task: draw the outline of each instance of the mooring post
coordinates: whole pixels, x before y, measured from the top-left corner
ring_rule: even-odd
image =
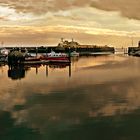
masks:
[[[71,62],[69,65],[69,77],[71,77]]]
[[[71,57],[70,52],[71,54],[70,50],[70,46],[69,48],[69,60],[71,63]]]
[[[48,65],[46,63],[46,77],[48,77]]]

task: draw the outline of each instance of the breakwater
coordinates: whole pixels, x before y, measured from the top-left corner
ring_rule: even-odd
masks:
[[[52,47],[46,47],[42,46],[40,47],[15,47],[17,48],[11,47],[7,47],[7,49],[12,50],[17,49],[21,51],[22,52],[26,51],[25,50],[29,52],[30,53],[50,53],[51,51],[52,50],[56,52],[63,52],[68,53],[74,51],[78,52],[81,55],[88,55],[93,54],[99,52],[97,53],[107,52],[114,53],[115,51],[114,47],[107,47],[109,46],[101,47],[90,47],[92,48],[88,47],[65,47],[67,48],[54,46]]]

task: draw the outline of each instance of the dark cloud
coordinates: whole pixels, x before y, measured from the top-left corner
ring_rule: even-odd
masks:
[[[64,10],[69,9],[75,6],[81,7],[90,5],[97,8],[104,10],[111,11],[120,11],[122,15],[127,17],[129,18],[140,19],[139,9],[140,1],[136,0],[99,0],[79,0],[81,1],[75,0],[67,0],[69,1],[63,0],[41,0],[37,1],[33,0],[4,0],[6,1],[0,0],[0,4],[3,5],[7,5],[12,8],[16,9],[16,11],[26,13],[30,12],[36,14],[41,14],[49,11]]]
[[[100,9],[110,11],[119,11],[123,16],[134,19],[138,19],[139,21],[140,17],[139,9],[140,1],[138,0],[100,0],[92,2],[92,6],[97,8]]]
[[[63,0],[38,0],[40,1],[32,0],[11,0],[13,1],[8,0],[2,1],[4,0],[0,0],[0,5],[6,5],[10,7],[11,8],[13,8],[18,12],[28,13],[41,14],[45,13],[49,11],[53,11],[64,10],[69,9],[75,6],[83,6],[87,5],[91,3],[91,0],[81,0],[80,2],[77,0],[72,0],[74,1],[68,0],[69,1]]]
[[[100,9],[110,11],[118,11],[124,16],[129,18],[138,19],[139,21],[140,17],[139,10],[140,1],[138,0],[100,0],[66,0],[38,0],[40,1],[34,0],[4,0],[0,0],[0,5],[6,5],[10,7],[15,9],[17,12],[28,13],[38,14],[42,14],[46,13],[50,11],[55,11],[71,9],[71,8],[76,7],[91,6]]]

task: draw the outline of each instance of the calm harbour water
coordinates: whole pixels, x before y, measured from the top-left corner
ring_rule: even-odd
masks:
[[[91,140],[138,140],[140,137],[140,58],[136,57],[113,55],[108,56],[88,57],[82,57],[72,60],[71,66],[59,65],[43,66],[33,66],[31,67],[27,66],[23,68],[16,68],[12,70],[9,70],[8,66],[1,66],[0,69],[0,140]]]

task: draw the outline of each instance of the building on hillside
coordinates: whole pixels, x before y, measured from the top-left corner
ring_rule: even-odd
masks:
[[[64,41],[62,37],[61,40],[61,41],[58,45],[58,47],[71,48],[75,48],[79,47],[79,43],[74,41],[72,38],[72,41],[65,40]]]
[[[73,40],[73,37],[71,41],[65,40],[62,38],[61,37],[61,41],[58,45],[58,47],[69,48],[101,48],[110,47],[106,45],[102,46],[94,45],[87,45],[86,44],[82,45],[77,42]]]

